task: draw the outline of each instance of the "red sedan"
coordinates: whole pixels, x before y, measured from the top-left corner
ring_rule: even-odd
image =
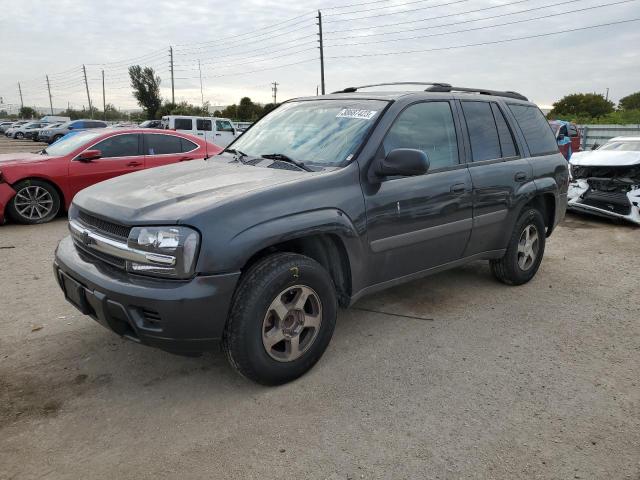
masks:
[[[64,138],[49,146],[40,153],[16,153],[0,155],[0,226],[7,215],[18,223],[31,224],[45,223],[53,219],[63,208],[67,209],[76,193],[93,184],[124,174],[158,166],[189,160],[202,159],[220,152],[221,148],[194,136],[172,131],[136,128],[132,129],[100,129],[85,131]]]

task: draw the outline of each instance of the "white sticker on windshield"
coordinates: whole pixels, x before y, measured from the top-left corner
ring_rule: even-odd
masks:
[[[378,112],[375,111],[360,109],[345,108],[337,114],[336,118],[350,118],[357,119],[370,120]]]

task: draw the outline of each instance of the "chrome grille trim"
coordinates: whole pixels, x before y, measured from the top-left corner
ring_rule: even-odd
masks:
[[[85,227],[74,220],[69,220],[69,228],[74,239],[82,245],[84,250],[88,252],[93,250],[122,259],[144,264],[167,266],[175,266],[176,262],[176,257],[152,252],[147,252],[129,247],[127,244],[93,231]]]

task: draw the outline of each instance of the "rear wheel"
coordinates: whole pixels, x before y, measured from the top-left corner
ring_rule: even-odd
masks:
[[[14,134],[14,138],[17,139],[23,139],[24,137],[24,133],[20,132],[18,132]]]
[[[60,209],[60,197],[56,189],[49,183],[39,180],[24,180],[12,186],[17,193],[11,200],[8,205],[8,213],[14,221],[24,224],[38,224],[48,222],[55,218]]]
[[[335,288],[327,271],[313,259],[297,254],[277,253],[260,260],[245,273],[237,289],[223,340],[223,347],[231,364],[245,377],[266,385],[276,385],[288,382],[304,374],[319,360],[330,342],[334,330],[337,313],[337,302]]]
[[[506,284],[513,285],[520,285],[528,282],[535,276],[544,255],[545,243],[545,226],[542,214],[537,209],[529,208],[522,212],[515,226],[505,254],[501,259],[490,261],[492,272],[497,279]]]

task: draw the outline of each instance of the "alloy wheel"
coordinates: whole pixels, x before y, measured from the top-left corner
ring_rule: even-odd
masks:
[[[540,246],[538,229],[533,225],[531,224],[526,226],[521,235],[518,243],[517,254],[518,264],[521,270],[525,271],[531,268],[531,267],[535,262],[538,256]]]
[[[295,360],[301,356],[311,347],[318,335],[322,319],[322,305],[318,295],[311,287],[296,285],[283,290],[271,303],[263,320],[262,333],[263,346],[268,354],[274,359],[281,362],[289,362]]]
[[[31,220],[39,220],[46,217],[51,213],[54,204],[53,199],[49,191],[39,186],[25,186],[17,192],[14,202],[15,208],[18,213],[25,218]]]

